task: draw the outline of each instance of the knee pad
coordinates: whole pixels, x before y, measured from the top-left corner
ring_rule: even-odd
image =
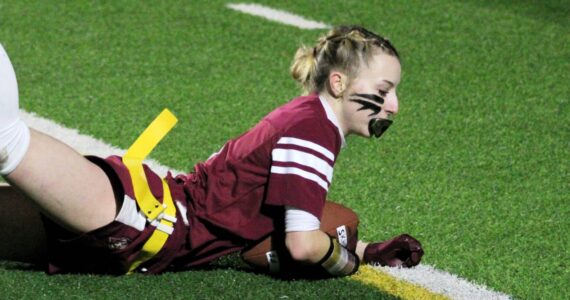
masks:
[[[0,132],[11,126],[18,121],[19,110],[18,89],[17,81],[13,67],[9,58],[2,45],[0,43],[0,107],[3,109],[0,109]]]
[[[30,136],[29,130],[25,123],[19,117],[19,111],[18,88],[15,72],[8,56],[2,45],[0,43],[0,139],[0,175],[6,175],[12,172],[19,164],[22,160],[29,146]]]

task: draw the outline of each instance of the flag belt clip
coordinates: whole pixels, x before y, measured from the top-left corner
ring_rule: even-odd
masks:
[[[155,256],[164,246],[169,236],[173,233],[176,220],[176,208],[173,202],[172,196],[166,180],[162,178],[163,194],[163,202],[158,201],[151,192],[143,167],[143,161],[176,124],[178,120],[168,109],[164,109],[136,140],[127,151],[122,160],[129,172],[132,182],[135,198],[140,210],[146,217],[151,226],[157,227],[143,246],[140,253],[130,266],[127,274],[131,274],[143,263]]]

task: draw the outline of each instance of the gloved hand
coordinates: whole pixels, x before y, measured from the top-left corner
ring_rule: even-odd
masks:
[[[424,253],[419,241],[407,234],[403,234],[383,242],[368,244],[364,251],[363,260],[364,263],[379,264],[382,266],[386,266],[397,267],[395,266],[409,267],[416,266],[420,261]]]

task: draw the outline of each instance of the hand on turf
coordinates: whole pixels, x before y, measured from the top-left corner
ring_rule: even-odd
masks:
[[[416,266],[420,261],[424,253],[420,242],[408,234],[402,234],[384,242],[374,243],[370,243],[365,249],[363,259],[364,263],[380,264],[382,266],[387,266],[396,267],[400,266],[405,267],[409,267]]]

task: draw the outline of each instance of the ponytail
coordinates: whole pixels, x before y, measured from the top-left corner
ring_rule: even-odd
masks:
[[[317,63],[315,55],[315,48],[311,48],[303,45],[297,51],[295,55],[293,63],[290,68],[291,75],[295,81],[297,81],[301,86],[305,93],[309,93],[313,88],[311,82],[315,75]]]

